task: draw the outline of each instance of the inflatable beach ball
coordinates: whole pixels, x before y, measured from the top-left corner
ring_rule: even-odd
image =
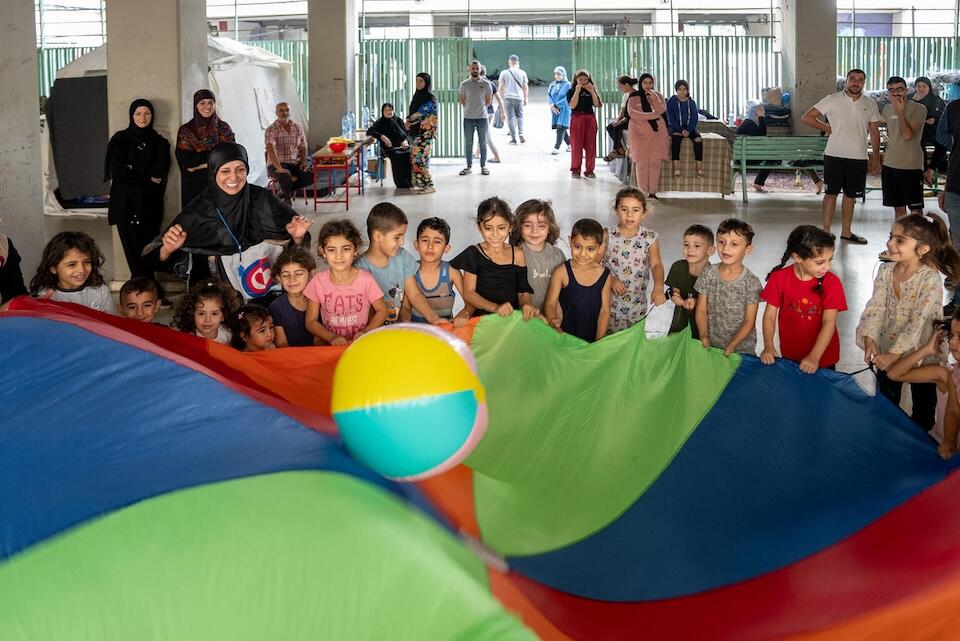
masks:
[[[452,334],[428,325],[416,324],[398,324],[379,329],[361,337],[344,352],[335,370],[332,397],[332,414],[346,445],[355,458],[385,477],[400,481],[417,481],[443,472],[462,462],[473,450],[485,432],[488,418],[485,391],[477,376],[475,360],[468,346]]]

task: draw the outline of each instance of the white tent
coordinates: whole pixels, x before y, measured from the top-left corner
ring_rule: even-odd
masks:
[[[263,186],[267,183],[264,137],[265,130],[275,119],[275,104],[282,101],[289,103],[292,119],[307,129],[307,117],[291,71],[291,62],[262,49],[246,45],[232,39],[208,37],[208,87],[216,94],[218,115],[232,127],[238,142],[247,149],[250,162],[250,182]],[[44,195],[45,211],[48,215],[106,215],[106,208],[64,209],[53,195],[59,184],[50,152],[49,127],[43,127],[43,135],[48,139],[43,142],[44,156],[45,191]],[[57,78],[103,77],[107,72],[106,44],[70,63],[58,71]],[[90,158],[85,160],[102,166],[103,158]],[[178,171],[174,158],[171,171]],[[108,117],[104,112],[103,117],[105,123]],[[171,148],[175,147],[175,141],[171,141]]]

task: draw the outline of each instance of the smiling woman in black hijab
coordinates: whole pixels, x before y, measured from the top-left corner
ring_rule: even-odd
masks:
[[[128,127],[114,134],[108,144],[105,163],[105,181],[112,179],[108,212],[108,222],[116,227],[132,277],[153,277],[143,259],[140,251],[159,231],[162,220],[164,191],[171,162],[169,142],[153,129],[154,107],[147,99],[137,99],[130,104]]]
[[[305,242],[307,231],[312,221],[297,214],[266,189],[247,183],[246,176],[249,168],[246,150],[237,143],[222,143],[211,151],[208,159],[207,186],[201,195],[187,205],[163,234],[144,250],[155,265],[185,280],[194,280],[214,274],[229,282],[248,300],[265,296],[278,286],[270,279],[269,266],[289,242],[299,245]]]

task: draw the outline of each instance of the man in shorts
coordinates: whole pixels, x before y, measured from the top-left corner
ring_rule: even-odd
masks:
[[[843,191],[841,239],[856,244],[868,244],[866,239],[853,233],[851,229],[855,200],[864,196],[867,171],[873,175],[880,174],[879,151],[880,147],[879,126],[880,115],[876,103],[862,94],[866,74],[860,69],[853,69],[848,72],[844,90],[825,97],[803,115],[802,122],[828,134],[829,138],[824,155],[824,168],[825,194],[822,205],[824,230],[830,231],[835,210],[837,197]],[[873,153],[868,166],[866,136],[868,129]],[[819,119],[826,116],[828,123]]]
[[[923,211],[923,184],[924,150],[920,143],[927,111],[925,105],[907,98],[907,84],[903,77],[893,76],[886,82],[890,103],[881,113],[887,125],[887,142],[884,153],[881,173],[884,205],[895,209],[895,219],[905,215],[908,208],[911,213]]]

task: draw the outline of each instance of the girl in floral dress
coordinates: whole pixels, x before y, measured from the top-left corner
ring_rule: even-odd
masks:
[[[887,246],[891,261],[880,267],[874,285],[874,291],[862,315],[856,331],[856,344],[864,350],[864,360],[877,368],[877,390],[896,405],[900,404],[902,380],[892,380],[886,373],[903,355],[925,344],[936,329],[932,322],[942,320],[943,289],[940,274],[955,282],[960,277],[960,256],[954,248],[945,224],[938,216],[926,214],[911,214],[897,219],[892,226]],[[911,419],[928,432],[935,425],[937,399],[935,383],[911,382],[912,410]],[[936,357],[931,354],[923,358],[922,365],[936,364]]]
[[[658,233],[640,225],[648,213],[646,199],[643,193],[635,188],[624,188],[617,193],[614,206],[618,222],[617,226],[606,233],[603,263],[612,273],[612,289],[609,333],[614,333],[628,328],[643,319],[647,312],[647,296],[649,277],[653,275],[652,304],[657,305],[665,303],[664,270],[659,251]]]
[[[438,105],[437,100],[430,90],[431,86],[431,76],[426,73],[419,73],[416,77],[416,91],[411,101],[406,121],[407,129],[413,138],[412,153],[412,188],[421,194],[432,193],[436,191],[429,168],[432,144],[435,137],[438,120]]]

